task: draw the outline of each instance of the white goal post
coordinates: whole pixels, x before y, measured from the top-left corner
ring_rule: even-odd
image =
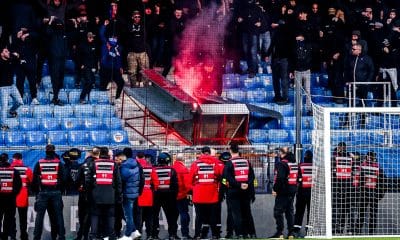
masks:
[[[312,141],[314,157],[313,183],[309,227],[307,234],[309,237],[328,238],[343,236],[354,237],[372,236],[381,237],[389,237],[400,236],[400,193],[399,189],[400,171],[400,108],[332,108],[313,105],[314,129],[312,135]]]

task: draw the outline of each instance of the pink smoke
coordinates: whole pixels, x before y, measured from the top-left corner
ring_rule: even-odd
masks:
[[[205,93],[210,93],[219,85],[218,81],[221,81],[220,77],[214,77],[210,80],[209,76],[206,82],[206,66],[214,65],[213,76],[220,76],[222,69],[223,58],[222,53],[224,37],[226,33],[226,26],[230,19],[230,16],[223,16],[218,13],[216,5],[202,11],[200,15],[187,23],[180,42],[179,49],[179,53],[173,60],[173,64],[176,68],[174,73],[176,83],[187,93],[192,96],[201,95]]]

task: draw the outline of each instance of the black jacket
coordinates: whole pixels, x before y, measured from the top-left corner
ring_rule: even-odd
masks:
[[[367,55],[362,54],[358,56],[352,56],[354,55],[349,56],[345,61],[344,77],[346,82],[370,82],[374,81],[374,65],[372,59]]]
[[[17,62],[12,60],[12,59],[7,60],[3,60],[0,56],[0,87],[11,86],[13,85],[13,73],[14,63]],[[2,49],[0,50],[1,52],[2,50]]]
[[[127,38],[126,47],[127,52],[142,53],[146,51],[146,42],[145,29],[144,25],[140,23],[141,24],[133,24],[129,25],[129,30],[127,34]]]
[[[90,69],[94,68],[97,69],[97,64],[98,60],[97,53],[96,44],[94,41],[91,43],[90,43],[86,40],[79,45],[78,54],[80,60],[81,65],[84,66],[85,69]]]
[[[290,65],[291,72],[296,71],[303,71],[310,70],[312,66],[312,49],[311,45],[308,41],[304,40],[305,41],[296,41],[294,44],[293,53],[293,57],[291,58]]]
[[[273,189],[277,194],[278,195],[294,195],[297,191],[297,185],[289,185],[288,181],[290,170],[288,163],[281,161],[285,159],[281,159],[275,166],[276,175],[276,179],[274,184]],[[288,157],[287,155],[286,157],[289,162],[292,162],[293,160],[292,156],[289,155],[292,155],[288,153]]]

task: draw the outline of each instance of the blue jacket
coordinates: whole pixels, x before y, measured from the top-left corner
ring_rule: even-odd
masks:
[[[136,159],[129,158],[124,162],[121,165],[121,175],[123,186],[123,194],[124,198],[128,198],[132,199],[137,198],[140,194],[143,188],[144,184],[143,170],[137,162]]]

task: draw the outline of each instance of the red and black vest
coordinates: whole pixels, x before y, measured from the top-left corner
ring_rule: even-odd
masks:
[[[113,161],[106,159],[99,159],[95,161],[95,170],[96,174],[95,177],[96,177],[95,181],[97,185],[112,185],[113,179],[114,167],[115,169],[115,164]]]
[[[151,167],[143,167],[143,173],[145,178],[144,189],[151,189],[151,174],[153,170],[153,168]]]
[[[166,166],[164,167],[156,167],[156,169],[155,169],[159,182],[158,190],[169,190],[170,188],[172,172],[172,168],[170,166]]]
[[[308,189],[312,187],[312,176],[313,168],[312,163],[301,163],[299,167],[300,169],[302,179],[301,180],[302,184],[302,188],[306,188]]]
[[[216,181],[215,168],[215,164],[210,164],[202,162],[198,162],[200,163],[197,163],[197,172],[196,176],[197,184],[214,184]]]
[[[0,189],[0,193],[12,193],[13,189],[14,170],[14,168],[12,167],[2,167],[4,168],[0,168],[0,182],[1,184]]]
[[[352,176],[352,158],[350,157],[337,157],[335,158],[336,162],[336,178],[342,180],[350,180]]]
[[[248,160],[240,158],[238,159],[231,159],[234,169],[235,180],[240,183],[243,182],[248,182],[249,168],[249,164]]]
[[[377,163],[373,162],[374,163],[368,162],[363,162],[361,166],[361,170],[363,177],[363,185],[362,187],[369,189],[376,189],[377,187],[379,175],[379,166]]]
[[[353,172],[352,179],[352,185],[355,187],[359,187],[360,185],[361,168],[361,166],[353,166],[352,171]]]
[[[41,184],[44,186],[56,186],[58,182],[58,173],[60,166],[60,160],[56,159],[52,160],[48,160],[42,159],[43,160],[39,160],[39,164],[41,175]]]
[[[297,185],[298,171],[298,164],[296,163],[289,162],[286,160],[282,160],[282,162],[286,163],[289,169],[288,182],[288,184],[293,186]]]
[[[22,182],[22,187],[27,187],[27,173],[26,173],[28,168],[25,166],[15,166],[14,169],[15,169],[19,172]]]

